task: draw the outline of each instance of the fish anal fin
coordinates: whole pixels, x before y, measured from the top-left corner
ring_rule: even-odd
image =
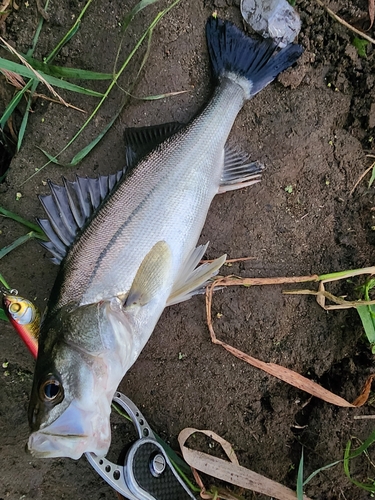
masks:
[[[128,128],[124,131],[126,162],[127,166],[132,167],[148,154],[156,147],[181,129],[185,124],[177,122],[173,122],[164,124],[152,126],[135,128]]]
[[[163,240],[156,243],[145,257],[142,262],[137,272],[124,305],[125,310],[136,307],[141,307],[149,303],[153,298],[157,296],[161,288],[167,284],[170,275],[172,264],[172,255],[170,246]]]
[[[167,306],[179,303],[188,300],[195,294],[204,293],[205,286],[210,279],[217,274],[220,268],[226,260],[226,254],[208,263],[205,263],[199,266],[198,265],[209,244],[197,247],[189,256],[187,260],[182,267],[183,270],[180,273],[174,285],[171,293],[167,301]]]
[[[222,193],[247,187],[260,181],[262,172],[264,170],[264,166],[260,163],[251,161],[248,154],[241,151],[237,148],[226,144],[224,152],[224,167],[219,188],[218,193]]]

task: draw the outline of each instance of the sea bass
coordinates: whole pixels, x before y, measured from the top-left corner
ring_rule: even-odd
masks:
[[[40,197],[49,219],[39,221],[50,240],[45,246],[53,253],[55,262],[61,264],[41,327],[38,353],[29,408],[30,436],[28,446],[33,455],[39,457],[70,457],[77,460],[84,452],[92,452],[99,456],[106,455],[110,444],[110,414],[112,398],[123,376],[136,360],[151,334],[165,306],[183,301],[199,291],[225,261],[225,255],[211,263],[198,266],[207,246],[196,247],[212,199],[218,193],[245,187],[259,181],[261,165],[249,161],[248,157],[227,145],[227,139],[235,119],[246,100],[250,99],[296,61],[303,51],[299,45],[290,45],[279,51],[270,40],[257,41],[246,36],[231,23],[211,17],[206,26],[208,48],[217,83],[213,96],[204,110],[186,126],[171,124],[162,127],[127,131],[125,136],[127,141],[127,158],[132,170],[94,179],[78,178],[73,182],[65,180],[63,187],[50,183],[52,195]]]

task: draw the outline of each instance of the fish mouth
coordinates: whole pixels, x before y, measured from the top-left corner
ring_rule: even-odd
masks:
[[[61,415],[53,422],[49,425],[32,433],[29,438],[27,447],[32,456],[38,458],[57,458],[66,457],[78,460],[85,452],[92,452],[101,457],[107,453],[111,442],[111,432],[109,419],[109,415],[105,417],[93,409],[93,410],[79,408],[72,402]]]

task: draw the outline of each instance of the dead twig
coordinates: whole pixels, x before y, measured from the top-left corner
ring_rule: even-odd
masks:
[[[349,194],[349,196],[351,196],[356,188],[359,184],[370,171],[374,168],[375,164],[375,162],[371,164],[371,166],[366,169],[365,172],[362,173],[356,182]]]
[[[24,57],[20,54],[9,44],[2,38],[4,37],[0,37],[0,41],[5,45],[12,54],[16,55],[23,64],[31,71],[32,71],[36,78],[41,82],[46,85],[46,86],[53,95],[63,104],[67,107],[68,107],[68,105],[65,101],[41,75],[38,71],[37,71],[26,61]]]

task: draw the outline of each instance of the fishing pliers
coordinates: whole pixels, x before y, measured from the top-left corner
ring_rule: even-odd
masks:
[[[97,457],[94,453],[86,453],[86,458],[97,473],[113,488],[128,500],[186,500],[195,499],[195,497],[177,473],[165,451],[158,441],[143,415],[132,401],[120,392],[116,392],[113,401],[123,408],[134,424],[138,434],[138,439],[129,448],[123,465],[117,465],[104,458]]]

